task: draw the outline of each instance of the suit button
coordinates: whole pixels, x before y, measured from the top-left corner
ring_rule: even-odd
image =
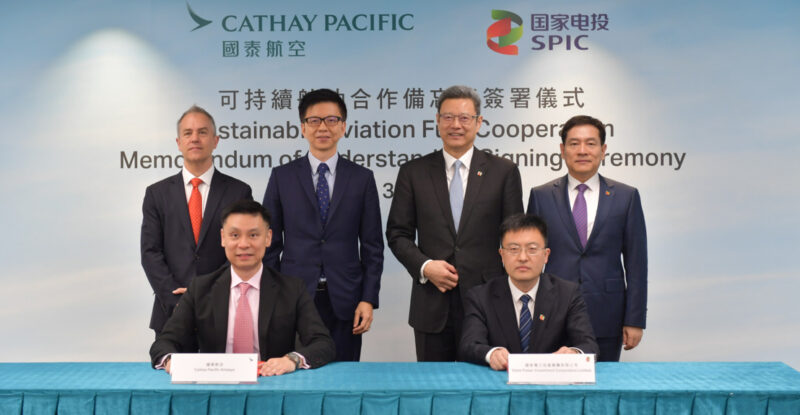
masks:
[[[324,244],[325,243],[325,239],[321,239],[321,243]]]
[[[457,245],[455,248],[456,253],[457,252],[461,251],[460,250],[460,249]]]

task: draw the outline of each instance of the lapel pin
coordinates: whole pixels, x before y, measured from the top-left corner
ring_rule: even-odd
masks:
[[[611,192],[610,194],[610,191],[606,190],[605,193],[606,196],[610,196]]]
[[[544,321],[545,320],[545,316],[542,314],[540,314],[539,317],[540,321]]]
[[[478,176],[482,176],[483,174],[483,172],[479,170],[477,173]]]

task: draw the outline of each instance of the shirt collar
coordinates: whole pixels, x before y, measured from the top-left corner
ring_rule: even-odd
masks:
[[[535,286],[528,292],[524,292],[517,288],[513,283],[510,277],[508,277],[508,283],[511,291],[512,299],[515,301],[519,301],[522,295],[527,294],[531,297],[531,301],[535,302],[536,296],[538,291],[539,283],[542,277],[540,276]]]
[[[466,168],[469,172],[470,164],[474,151],[474,147],[472,147],[458,159]],[[446,169],[449,170],[453,168],[453,164],[456,160],[456,158],[443,149],[442,152],[444,157]]]
[[[329,168],[331,175],[335,175],[336,168],[338,161],[338,157],[339,159],[338,153],[334,153],[334,155],[326,161],[324,162]],[[319,165],[323,162],[312,155],[311,152],[308,152],[308,159],[312,170],[312,174],[316,174]]]
[[[261,266],[254,276],[249,279],[246,283],[247,283],[253,288],[260,291],[260,283],[263,271],[263,264]],[[231,273],[231,289],[243,282],[244,282],[236,273],[232,265],[230,269]]]
[[[212,166],[202,174],[196,177],[200,178],[205,184],[211,185],[210,184],[215,169],[212,163]],[[185,166],[182,169],[182,177],[184,185],[190,185],[190,182],[195,176],[187,170]]]
[[[594,191],[598,191],[600,186],[599,173],[596,173],[585,182],[582,182],[588,186],[588,190]],[[568,190],[574,190],[581,182],[568,174]]]

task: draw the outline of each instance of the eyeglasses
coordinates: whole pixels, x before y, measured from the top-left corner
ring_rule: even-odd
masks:
[[[533,257],[534,256],[538,256],[545,252],[546,248],[531,246],[524,248],[517,245],[513,245],[511,246],[502,248],[504,252],[506,252],[510,255],[514,256],[518,256],[523,251],[529,256]]]
[[[470,122],[478,117],[478,115],[461,114],[457,115],[448,113],[439,114],[439,121],[445,124],[450,124],[457,120],[458,120],[460,124],[466,124]]]
[[[339,124],[343,120],[342,117],[336,116],[328,116],[323,118],[321,117],[307,117],[302,121],[314,129],[320,126],[323,121],[327,127],[333,127]]]

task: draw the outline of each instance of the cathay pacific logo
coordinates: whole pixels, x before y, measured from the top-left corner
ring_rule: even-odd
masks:
[[[187,5],[187,9],[191,18],[197,23],[197,26],[191,31],[194,31],[212,23],[212,21],[210,20],[205,19],[201,17],[195,13],[187,2],[186,5]]]

